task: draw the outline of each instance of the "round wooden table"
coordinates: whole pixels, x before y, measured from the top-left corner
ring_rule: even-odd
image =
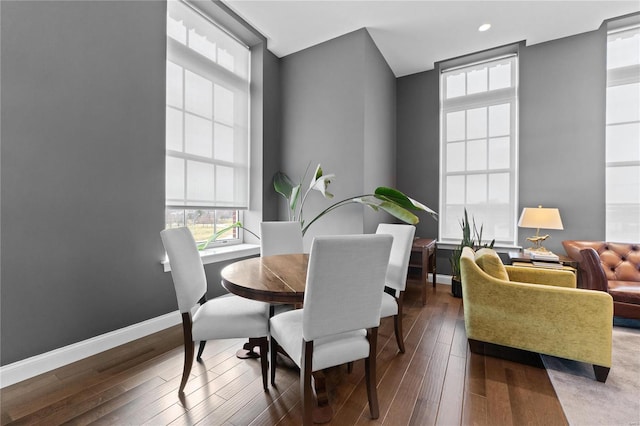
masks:
[[[221,272],[222,285],[230,292],[242,297],[274,304],[301,304],[304,299],[308,261],[308,254],[286,254],[272,256],[258,257],[242,260],[226,266]]]
[[[284,304],[303,305],[309,254],[285,254],[245,259],[226,266],[221,272],[221,280],[223,287],[230,292],[239,296],[272,304]],[[313,412],[314,423],[325,423],[330,421],[333,416],[333,410],[329,404],[324,375],[320,372],[313,372],[318,407]],[[252,349],[245,345],[244,350]],[[247,357],[239,354],[238,357]]]

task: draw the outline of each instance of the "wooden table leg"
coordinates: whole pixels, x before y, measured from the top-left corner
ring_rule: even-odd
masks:
[[[248,342],[243,345],[242,349],[239,349],[236,353],[236,357],[240,359],[258,358],[260,357],[260,353],[254,350],[258,345],[255,338],[249,338]]]

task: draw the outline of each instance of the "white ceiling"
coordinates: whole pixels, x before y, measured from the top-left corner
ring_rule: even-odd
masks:
[[[489,1],[373,0],[340,1],[286,0],[222,0],[227,5],[264,35],[268,41],[268,49],[279,58],[364,27],[368,29],[374,41],[397,77],[432,69],[435,62],[523,40],[530,45],[598,29],[605,19],[640,11],[640,0],[628,1],[588,1],[513,0]],[[493,24],[488,32],[477,32],[482,23]]]

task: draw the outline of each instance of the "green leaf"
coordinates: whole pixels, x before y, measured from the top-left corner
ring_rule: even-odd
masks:
[[[415,225],[419,222],[419,218],[404,207],[394,202],[386,200],[382,197],[376,196],[366,196],[358,198],[354,198],[353,201],[366,205],[377,211],[377,209],[381,209],[385,211],[400,220],[406,223]]]
[[[294,185],[290,178],[284,173],[279,171],[274,175],[273,180],[274,189],[288,200],[291,198],[292,192]]]
[[[300,196],[300,190],[301,186],[300,184],[293,186],[291,193],[291,197],[289,200],[290,204],[290,208],[294,213],[298,201]]]
[[[386,200],[396,204],[406,209],[424,211],[430,214],[435,219],[437,219],[437,213],[423,204],[407,196],[403,193],[395,189],[386,187],[377,187],[374,193],[378,198]]]

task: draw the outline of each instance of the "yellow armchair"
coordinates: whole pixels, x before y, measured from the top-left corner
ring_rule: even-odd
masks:
[[[570,359],[592,364],[597,381],[605,382],[611,365],[613,305],[612,296],[603,292],[577,289],[575,275],[569,271],[535,268],[505,267],[509,280],[495,278],[484,271],[476,262],[476,254],[471,248],[465,247],[460,260],[465,326],[471,349],[481,347],[477,343],[487,343]]]

